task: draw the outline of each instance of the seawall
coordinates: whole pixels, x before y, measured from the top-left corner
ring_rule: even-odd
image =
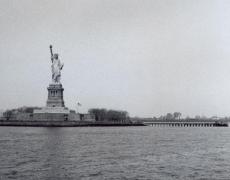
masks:
[[[16,121],[0,120],[0,126],[21,126],[40,127],[87,127],[106,126],[146,126],[142,123],[133,123],[129,122],[125,123],[111,122],[99,122],[81,121]]]

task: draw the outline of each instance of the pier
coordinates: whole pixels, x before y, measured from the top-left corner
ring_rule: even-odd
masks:
[[[160,126],[177,127],[228,127],[228,122],[224,121],[204,121],[184,120],[178,121],[180,120],[176,120],[172,121],[155,121],[147,122],[149,121],[144,122],[145,125],[152,126]]]

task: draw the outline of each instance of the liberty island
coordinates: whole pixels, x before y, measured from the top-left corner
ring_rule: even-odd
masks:
[[[45,107],[24,107],[12,110],[6,111],[3,117],[0,118],[0,125],[5,126],[58,126],[62,127],[69,126],[134,126],[145,125],[142,123],[134,123],[131,121],[129,119],[126,111],[121,111],[109,110],[108,113],[112,121],[105,120],[107,119],[98,118],[96,114],[98,109],[91,109],[88,114],[82,114],[78,113],[74,110],[72,110],[65,106],[64,99],[64,88],[61,82],[61,72],[64,66],[59,57],[59,53],[53,53],[53,47],[54,46],[50,45],[51,63],[51,81],[47,88],[48,92],[48,95]]]

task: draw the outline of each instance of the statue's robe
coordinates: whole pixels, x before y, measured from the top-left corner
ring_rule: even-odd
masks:
[[[52,66],[51,64],[52,72],[52,78],[53,82],[58,83],[60,83],[61,71],[61,70],[63,66],[63,63],[62,65],[59,59],[53,59]]]

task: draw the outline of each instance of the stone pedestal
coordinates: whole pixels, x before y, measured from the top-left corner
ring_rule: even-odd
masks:
[[[53,83],[55,84],[50,84],[48,88],[47,87],[48,91],[48,97],[46,106],[49,107],[65,107],[63,98],[63,94],[64,88],[63,89],[62,84],[57,84]]]
[[[64,106],[63,93],[64,89],[60,83],[53,83],[52,85],[51,83],[47,89],[48,91],[48,97],[46,105],[46,107],[43,107],[39,109],[35,109],[33,113],[33,119],[36,121],[64,121],[69,120],[69,118],[70,110]]]

